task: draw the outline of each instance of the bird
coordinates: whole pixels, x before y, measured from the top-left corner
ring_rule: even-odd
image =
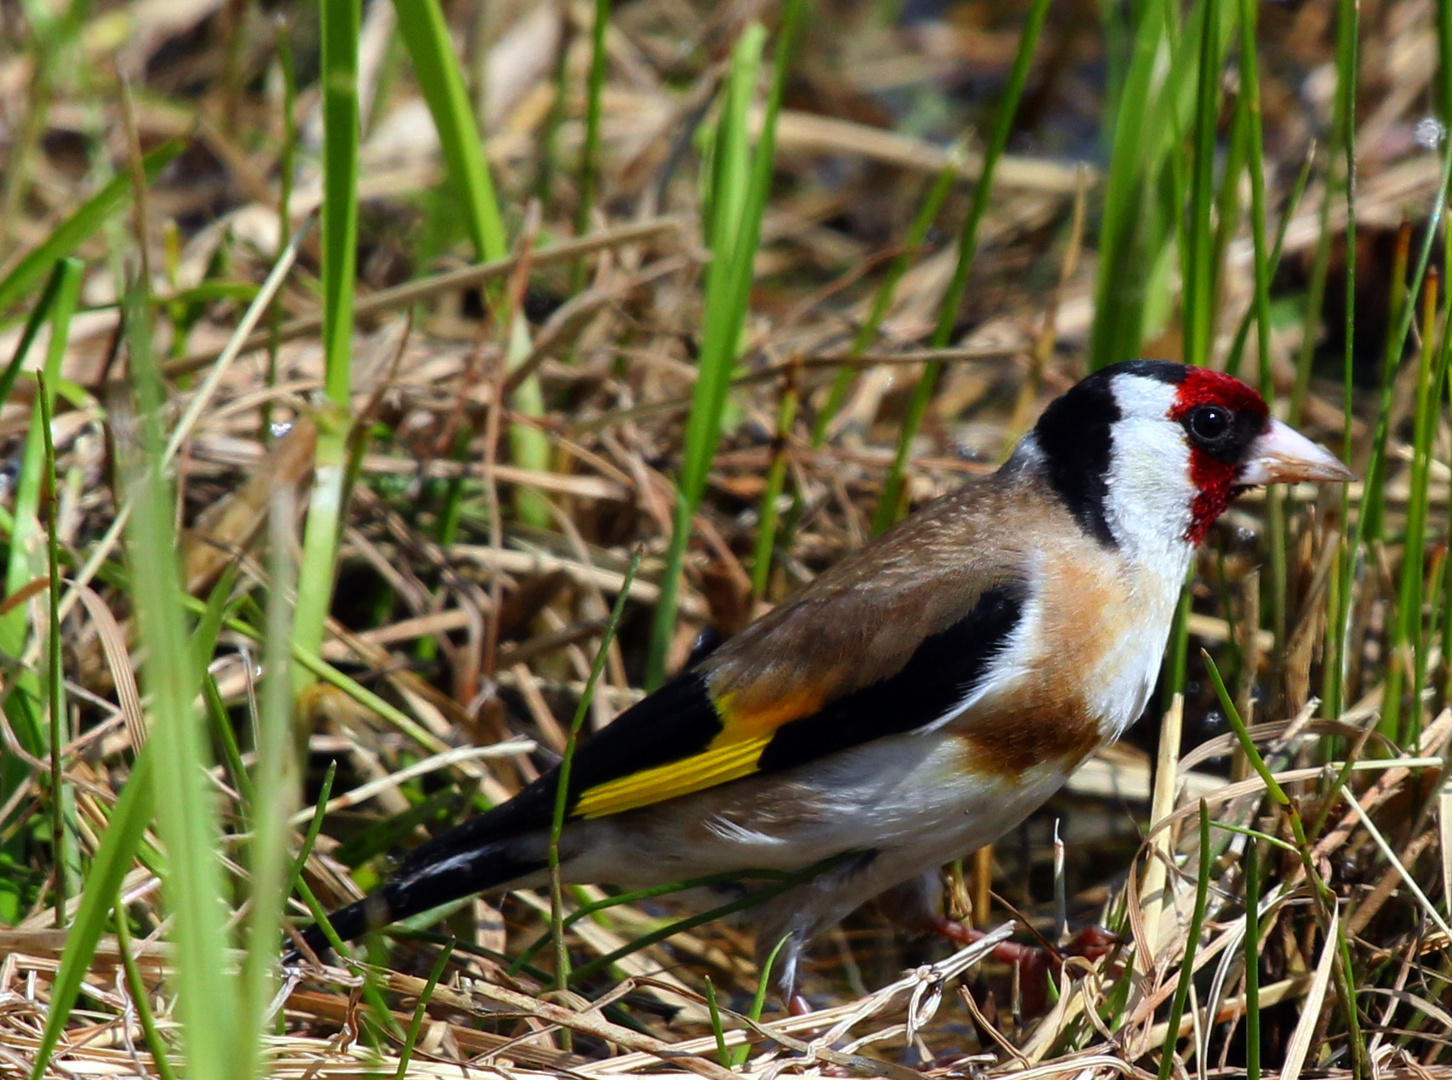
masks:
[[[931,908],[940,867],[1002,837],[1048,799],[1090,754],[1119,738],[1150,700],[1193,553],[1231,501],[1249,488],[1278,483],[1351,480],[1353,474],[1332,454],[1274,417],[1256,389],[1222,372],[1160,360],[1133,360],[1102,367],[1051,402],[1001,467],[932,502],[857,550],[583,742],[572,760],[557,856],[561,881],[642,888],[713,875],[800,871],[828,860],[827,868],[753,908],[759,965],[775,950],[772,978],[786,1003],[800,1012],[799,964],[811,939],[875,896],[891,894],[909,923],[950,933],[956,928]],[[334,913],[329,921],[343,940],[473,894],[544,885],[560,773],[557,766],[501,804],[415,848],[375,893]],[[327,948],[320,925],[301,932],[314,951]]]

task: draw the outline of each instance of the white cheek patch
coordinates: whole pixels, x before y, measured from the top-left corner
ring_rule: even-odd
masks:
[[[1114,425],[1105,516],[1116,539],[1129,556],[1164,575],[1183,578],[1192,548],[1184,539],[1191,522],[1196,490],[1190,475],[1190,451],[1180,425],[1168,417],[1179,389],[1176,385],[1138,376],[1121,376],[1112,385],[1122,416]]]

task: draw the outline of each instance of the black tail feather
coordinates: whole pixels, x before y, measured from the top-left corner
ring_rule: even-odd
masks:
[[[481,839],[479,827],[487,815],[437,837],[409,855],[394,878],[376,892],[329,915],[329,922],[341,940],[350,941],[390,924],[471,895],[503,886],[546,868],[544,860],[520,858],[517,849],[529,846],[527,841],[517,837]],[[330,947],[320,924],[302,930],[303,940],[316,952],[321,953]]]

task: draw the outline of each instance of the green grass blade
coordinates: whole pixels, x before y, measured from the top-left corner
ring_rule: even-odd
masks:
[[[1097,258],[1096,312],[1091,339],[1091,365],[1096,368],[1137,355],[1143,331],[1145,248],[1155,245],[1154,239],[1145,239],[1152,225],[1164,229],[1144,197],[1160,165],[1157,152],[1150,148],[1150,132],[1147,119],[1156,89],[1156,62],[1166,38],[1164,5],[1149,2],[1138,5],[1130,56],[1117,98],[1111,105],[1113,119],[1108,172],[1105,179]],[[1141,276],[1126,276],[1123,269],[1139,262]]]
[[[1346,215],[1345,242],[1347,251],[1357,251],[1356,178],[1356,98],[1360,9],[1358,0],[1342,0],[1338,3],[1336,65],[1338,79],[1333,132],[1344,150]],[[1347,651],[1355,557],[1349,545],[1351,507],[1349,487],[1343,487],[1341,503],[1339,571],[1334,590],[1337,602],[1329,611],[1327,639],[1326,717],[1338,718],[1342,711],[1348,659]],[[1354,417],[1354,337],[1356,302],[1355,258],[1346,260],[1346,271],[1343,370],[1343,459],[1351,461]]]
[[[41,1080],[79,994],[99,942],[110,920],[110,911],[153,814],[153,751],[144,748],[136,757],[129,776],[117,800],[88,871],[76,917],[70,925],[59,968],[52,989],[44,1027],[33,1061],[31,1080]]]
[[[725,1043],[725,1036],[714,984],[710,977],[705,976],[705,994],[709,1012],[711,1027],[715,1038],[718,1060],[724,1068],[731,1068],[731,1055]]]
[[[1268,793],[1273,802],[1283,806],[1288,805],[1290,800],[1255,746],[1213,659],[1207,651],[1202,650],[1202,658],[1221,706],[1250,764],[1265,784]]]
[[[1049,0],[1033,0],[1020,37],[1018,50],[984,155],[982,170],[959,240],[958,257],[952,279],[943,298],[931,345],[938,350],[948,345],[961,308],[972,262],[976,253],[978,233],[991,194],[996,167],[1011,133],[1035,50],[1048,13]],[[904,474],[914,441],[936,387],[940,364],[926,364],[911,397],[901,428],[896,455],[888,474],[874,519],[874,532],[881,532],[899,518]]]
[[[1166,1042],[1163,1048],[1158,1076],[1160,1080],[1169,1080],[1173,1070],[1181,1023],[1188,1000],[1193,974],[1193,965],[1205,919],[1212,857],[1208,804],[1201,798],[1199,810],[1199,872],[1196,887],[1195,901],[1188,930],[1177,988],[1169,1011]]]
[[[1246,1080],[1261,1080],[1261,1050],[1259,984],[1260,946],[1259,917],[1259,850],[1255,839],[1249,839],[1245,851],[1245,931],[1244,942],[1245,996]]]
[[[720,435],[721,422],[750,295],[756,253],[773,171],[776,126],[789,62],[806,0],[789,0],[783,13],[772,82],[758,143],[748,163],[744,134],[750,72],[764,33],[749,27],[735,53],[732,85],[742,87],[729,98],[722,117],[723,132],[741,129],[740,148],[717,152],[708,223],[713,259],[707,278],[705,327],[684,450],[674,523],[654,619],[645,680],[648,690],[664,682],[667,653],[674,634],[681,574],[695,512],[700,503]]]
[[[61,570],[57,518],[58,489],[52,431],[56,386],[48,380],[58,377],[68,346],[71,320],[77,306],[82,280],[82,263],[69,257],[60,263],[61,278],[51,318],[51,338],[43,373],[38,373],[36,404],[40,409],[43,452],[46,555],[49,598],[46,693],[50,712],[51,820],[55,875],[54,901],[57,927],[64,926],[67,898],[83,879],[79,844],[72,840],[78,831],[74,794],[63,774],[61,750],[69,740],[62,655]]]
[[[428,106],[440,139],[441,151],[478,258],[486,261],[508,257],[508,245],[493,185],[473,109],[439,0],[395,0],[398,30],[411,59],[415,77]]]
[[[949,160],[939,172],[917,212],[899,253],[893,260],[880,285],[867,318],[855,335],[849,356],[860,356],[874,340],[895,295],[898,284],[921,247],[931,226],[936,219],[958,176],[958,160],[961,156],[961,144],[956,144],[949,152]],[[813,424],[811,440],[814,449],[824,443],[829,428],[841,407],[855,371],[847,364],[836,375],[825,404]]]
[[[133,509],[127,529],[127,549],[141,640],[147,655],[142,682],[151,699],[152,728],[151,745],[155,755],[157,824],[169,861],[163,889],[175,919],[171,935],[176,948],[178,1015],[182,1023],[188,1076],[207,1080],[239,1075],[237,987],[225,969],[226,928],[220,898],[225,895],[221,864],[217,857],[221,840],[206,770],[210,764],[200,717],[193,705],[201,682],[188,645],[186,610],[176,562],[175,497],[162,472],[164,395],[151,350],[149,307],[142,286],[132,288],[127,297],[126,324],[140,440],[124,447],[126,487]]]
[[[120,902],[122,898],[118,892],[115,914],[116,937],[127,987],[148,1047],[151,1052],[154,1066],[161,1080],[177,1080],[170,1059],[170,1049],[161,1036],[149,1003],[147,990],[134,956],[127,915]]]
[[[262,690],[259,708],[257,762],[250,816],[252,837],[248,849],[251,874],[251,906],[242,978],[242,1035],[247,1064],[241,1073],[244,1077],[261,1076],[260,1050],[268,1003],[272,997],[278,938],[285,898],[291,884],[288,851],[288,821],[300,798],[301,771],[294,728],[289,647],[291,637],[296,569],[292,553],[295,507],[292,489],[284,484],[275,491],[269,515],[269,587]]]
[[[753,1021],[759,1021],[764,1010],[765,1002],[771,980],[772,971],[781,950],[789,939],[790,935],[784,935],[776,944],[766,958],[758,974],[758,984],[753,996],[752,1004],[747,1015]],[[745,1063],[749,1056],[751,1048],[749,1044],[735,1048],[728,1067],[736,1067]]]
[[[575,711],[560,764],[548,846],[548,862],[551,880],[551,924],[555,947],[557,988],[563,989],[568,985],[569,961],[564,935],[563,899],[560,876],[560,838],[564,827],[574,755],[582,728],[622,616],[642,555],[638,549],[633,554],[600,641],[588,679]]]
[[[592,209],[598,192],[600,173],[602,98],[607,64],[606,35],[611,7],[610,0],[595,0],[591,32],[591,54],[587,88],[584,137],[579,172],[579,197],[575,225],[577,237],[589,233]],[[576,269],[576,289],[582,280],[583,263],[578,263]]]
[[[30,349],[49,315],[57,297],[64,272],[64,263],[57,262],[36,305],[28,316],[15,350],[4,371],[0,373],[0,403],[7,401],[19,376]]]
[[[715,920],[755,906],[805,882],[853,857],[851,852],[830,857],[734,900],[706,911],[702,911],[662,926],[635,939],[608,954],[598,957],[575,969],[570,976],[571,983],[578,983],[608,969],[623,958],[677,934]]]
[[[454,195],[461,204],[476,257],[486,262],[508,257],[508,243],[479,128],[439,0],[395,0],[399,30],[411,58],[416,78],[434,120]],[[515,424],[508,435],[516,465],[543,471],[549,468],[550,446],[544,433],[526,424]],[[531,352],[527,324],[499,308],[500,319],[510,319],[506,364],[512,369]],[[523,415],[544,416],[543,395],[536,377],[530,376],[512,393],[512,406]],[[516,494],[515,507],[521,519],[543,527],[551,520],[547,504],[534,491],[522,490]],[[496,290],[496,300],[504,291]]]
[[[45,318],[50,320],[53,338],[38,377],[38,385],[22,450],[11,516],[8,557],[5,568],[4,593],[9,597],[35,579],[49,578],[53,613],[56,609],[58,551],[54,551],[55,530],[41,521],[44,492],[52,493],[44,502],[47,514],[54,508],[53,452],[48,417],[53,408],[70,320],[76,306],[82,271],[77,261],[65,258],[56,265],[39,302],[28,320],[4,380],[11,386]],[[50,687],[64,687],[58,673],[56,622],[52,615],[47,654],[51,661],[44,684],[33,669],[20,670],[3,709],[16,738],[29,755],[52,758],[52,826],[57,858],[57,904],[60,911],[71,878],[79,876],[78,853],[66,860],[62,817],[74,818],[73,807],[68,808],[65,784],[59,782],[59,758],[55,751],[63,718],[53,710],[63,703]],[[21,859],[26,837],[18,834],[0,849],[0,919],[17,922],[31,902],[21,878],[3,871]],[[16,658],[26,651],[31,604],[19,604],[0,617],[0,653]],[[29,779],[29,766],[16,756],[0,752],[0,799],[6,799]],[[43,716],[47,701],[52,708],[52,722],[47,725]]]
[[[1199,57],[1196,74],[1196,103],[1187,226],[1180,247],[1182,254],[1182,312],[1185,363],[1204,367],[1209,361],[1216,314],[1213,310],[1216,270],[1212,256],[1212,218],[1214,171],[1219,100],[1218,27],[1214,3],[1201,1],[1199,26]],[[1237,178],[1227,178],[1227,183],[1235,183]]]
[[[415,1010],[403,1045],[400,1050],[398,1065],[395,1075],[395,1080],[405,1080],[408,1073],[408,1066],[422,1028],[428,1005],[454,951],[454,943],[450,942],[439,954],[416,1004]]]
[[[56,928],[65,928],[67,901],[73,878],[79,880],[79,863],[72,865],[68,854],[68,803],[74,798],[65,779],[62,751],[67,741],[64,672],[62,659],[61,594],[61,572],[57,534],[55,450],[51,432],[52,422],[51,393],[44,375],[40,373],[37,394],[43,438],[44,480],[48,495],[45,500],[44,524],[47,541],[48,614],[45,693],[49,710],[50,819],[54,874],[53,899]]]
[[[323,115],[323,168],[322,251],[324,384],[329,413],[318,418],[314,486],[306,523],[293,632],[295,647],[313,655],[320,652],[334,585],[336,554],[345,484],[358,223],[359,102],[357,89],[359,14],[358,0],[321,0]],[[306,672],[294,667],[294,689],[307,683]]]
[[[789,445],[794,426],[798,404],[797,384],[794,372],[787,376],[778,411],[776,436],[773,443],[772,454],[760,503],[758,532],[752,567],[752,595],[757,598],[764,597],[770,576],[779,515],[778,505],[784,488],[789,462]]]
[[[43,555],[35,547],[40,530],[39,511],[43,488],[44,442],[41,408],[53,408],[64,350],[64,339],[58,345],[53,341],[41,370],[47,389],[44,404],[38,398],[32,405],[30,425],[22,451],[20,475],[17,479],[12,514],[14,528],[10,536],[4,594],[10,595],[46,572]],[[67,327],[77,302],[81,277],[81,263],[67,258],[57,264],[44,294],[28,322],[10,369],[18,373],[43,320],[48,318],[54,326]],[[0,616],[0,650],[17,657],[23,652],[27,620],[26,605],[22,605]]]
[[[58,260],[68,255],[98,231],[126,202],[133,186],[131,174],[122,172],[118,174],[63,221],[51,230],[43,241],[20,258],[0,280],[0,314],[29,292]],[[173,139],[144,156],[141,164],[145,176],[150,181],[186,147],[184,142]]]

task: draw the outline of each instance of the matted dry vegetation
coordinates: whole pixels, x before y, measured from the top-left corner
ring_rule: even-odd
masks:
[[[430,932],[401,931],[365,964],[288,970],[263,1052],[267,1075],[299,1078],[395,1074],[532,1077],[653,1075],[1150,1076],[1171,1044],[1187,1076],[1245,1071],[1245,829],[1262,836],[1259,1016],[1264,1065],[1283,1074],[1423,1076],[1444,1067],[1452,1026],[1446,776],[1445,574],[1450,439],[1441,381],[1418,399],[1418,354],[1445,381],[1439,323],[1377,395],[1381,350],[1403,309],[1391,283],[1437,195],[1441,163],[1424,123],[1441,69],[1432,1],[1364,6],[1358,110],[1356,389],[1350,458],[1365,475],[1382,416],[1391,438],[1376,530],[1349,561],[1340,494],[1295,491],[1283,503],[1285,570],[1268,553],[1265,497],[1245,498],[1215,532],[1193,589],[1187,692],[1087,765],[1051,805],[948,883],[950,905],[991,927],[1019,915],[1050,945],[1068,923],[1110,925],[1123,943],[1098,963],[1070,959],[1048,1016],[1021,1016],[1019,988],[985,952],[896,938],[886,915],[868,909],[816,945],[806,979],[811,1016],[747,1018],[757,981],[748,929],[713,920],[628,951],[626,945],[683,915],[668,897],[614,906],[569,927],[574,966],[616,956],[571,991],[554,991],[547,944],[530,970],[509,963],[550,931],[547,895],[470,902]],[[513,255],[472,263],[432,121],[382,0],[363,10],[359,278],[348,433],[353,475],[322,658],[339,676],[305,690],[304,802],[290,821],[289,858],[302,848],[329,761],[337,778],[301,878],[327,908],[358,898],[396,852],[479,803],[505,799],[559,756],[632,552],[643,554],[587,723],[598,727],[638,696],[667,547],[704,318],[700,120],[710,117],[734,42],[761,5],[638,0],[618,6],[605,37],[601,174],[587,234],[574,239],[592,12],[564,3],[451,4],[447,11],[483,122]],[[53,819],[51,764],[7,724],[3,834],[9,927],[0,929],[0,1074],[32,1070],[67,932],[57,928],[50,822],[63,819],[78,848],[68,911],[150,722],[136,674],[134,560],[122,553],[117,443],[131,438],[119,283],[148,270],[175,459],[184,588],[204,604],[222,581],[229,614],[210,656],[207,709],[232,924],[244,920],[249,786],[269,581],[268,512],[307,500],[318,434],[343,422],[322,397],[318,31],[312,7],[196,0],[101,4],[38,34],[37,4],[0,7],[0,264],[9,272],[136,154],[182,139],[179,157],[81,241],[80,308],[70,322],[53,434],[67,702],[63,781],[74,805]],[[910,392],[928,360],[944,364],[907,474],[915,504],[995,465],[1047,400],[1084,373],[1094,311],[1106,33],[1087,4],[1056,4],[978,238],[979,250],[948,348],[929,349],[985,140],[949,151],[942,136],[989,128],[1025,15],[1019,3],[972,1],[937,11],[819,6],[793,63],[739,364],[687,563],[669,666],[683,664],[703,630],[727,636],[869,535]],[[1261,13],[1271,228],[1288,213],[1270,337],[1272,381],[1317,438],[1341,440],[1346,204],[1328,189],[1325,149],[1292,207],[1298,169],[1331,123],[1336,4],[1310,0]],[[49,1069],[76,1076],[163,1076],[142,1020],[177,1045],[160,838],[148,833],[121,889],[147,1006],[140,1015],[115,936],[103,936]],[[1224,203],[1213,354],[1223,364],[1252,300],[1256,254],[1239,204]],[[949,166],[962,176],[866,348],[853,341],[934,177]],[[0,667],[6,698],[44,667],[48,613],[44,572],[0,601],[0,618],[24,612],[23,651]],[[37,383],[22,376],[0,410],[6,547]],[[1198,652],[1211,650],[1287,803],[1277,802],[1229,729]],[[287,230],[278,213],[286,135],[277,43],[287,34],[296,63],[298,143]],[[1322,706],[1329,600],[1347,599],[1349,655],[1337,712]],[[785,491],[770,573],[752,578],[762,502],[775,468]],[[40,280],[0,309],[0,360],[15,355]],[[1327,298],[1302,349],[1306,290],[1327,234]],[[1168,1032],[1189,940],[1199,943],[1178,1042]],[[821,441],[812,436],[837,370],[855,374]],[[1400,725],[1383,731],[1389,654],[1400,660]],[[1201,800],[1216,828],[1196,921]],[[1171,312],[1143,352],[1179,357],[1183,336]],[[1407,564],[1417,578],[1415,635],[1398,637]],[[1425,552],[1404,560],[1408,507],[1424,507]],[[1430,416],[1430,462],[1416,450],[1417,417]],[[545,455],[528,460],[520,430],[542,433]],[[436,985],[427,978],[450,934],[455,948]],[[525,314],[527,350],[501,329]],[[1348,1027],[1347,974],[1355,983],[1357,1032]]]

